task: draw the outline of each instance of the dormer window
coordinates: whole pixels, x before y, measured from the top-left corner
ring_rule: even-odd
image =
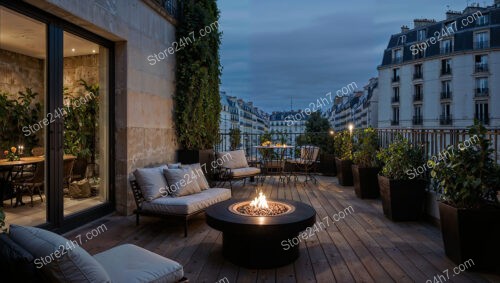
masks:
[[[417,39],[418,41],[422,41],[426,39],[426,30],[424,29],[420,30],[417,33]]]

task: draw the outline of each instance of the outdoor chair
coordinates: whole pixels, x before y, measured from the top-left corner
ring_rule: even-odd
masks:
[[[44,161],[34,164],[35,170],[33,176],[24,178],[19,178],[14,180],[13,185],[16,191],[17,198],[16,203],[16,207],[18,202],[22,203],[22,195],[23,191],[28,191],[31,199],[31,203],[30,204],[33,208],[33,196],[37,191],[42,203],[43,201],[42,192],[43,190],[45,177],[44,170]]]
[[[218,169],[219,179],[223,182],[221,186],[224,186],[226,182],[229,182],[231,190],[232,188],[232,181],[239,179],[244,179],[244,185],[246,182],[246,178],[252,178],[259,175],[261,173],[261,169],[254,167],[249,166],[246,158],[244,150],[238,150],[234,151],[224,152],[219,152],[216,154],[217,158],[217,162],[221,161],[223,165],[220,165]]]
[[[286,167],[290,169],[289,180],[293,175],[296,183],[298,179],[298,175],[305,175],[306,178],[305,181],[311,180],[315,183],[317,183],[315,176],[317,169],[317,161],[319,154],[320,148],[315,146],[308,145],[300,147],[300,157],[295,159],[286,160]]]
[[[72,173],[73,167],[75,160],[73,159],[65,159],[63,162],[63,188],[69,189],[69,184],[71,183],[72,177]]]

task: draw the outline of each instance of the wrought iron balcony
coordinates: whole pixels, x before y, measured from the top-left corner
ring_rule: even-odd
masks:
[[[423,120],[422,116],[413,116],[413,120],[412,118],[413,125],[422,125],[423,121]]]
[[[400,97],[398,96],[393,96],[391,99],[391,103],[399,103],[400,101]]]
[[[477,120],[484,125],[489,125],[489,117],[479,117],[479,114],[478,116],[476,112],[475,119]]]
[[[475,72],[488,72],[488,64],[486,63],[476,63],[475,66]]]
[[[440,99],[451,99],[452,95],[452,92],[450,91],[443,91],[445,92],[441,92]]]
[[[180,10],[178,10],[178,0],[151,0],[156,3],[164,9],[168,14],[177,19],[179,18],[179,14]]]
[[[423,99],[423,93],[416,93],[418,94],[414,94],[413,99],[414,102],[421,102]]]
[[[400,76],[396,76],[392,78],[392,82],[395,83],[400,81]]]
[[[476,88],[475,91],[475,97],[485,97],[489,95],[489,89],[487,88]]]
[[[451,115],[441,115],[440,118],[440,125],[451,125],[452,123],[452,119]]]
[[[482,49],[489,48],[490,46],[489,42],[488,40],[484,40],[482,41],[478,41],[474,43],[474,49]]]
[[[444,68],[442,69],[441,70],[441,75],[451,75],[452,73],[452,72],[451,68]]]
[[[423,73],[421,72],[415,72],[413,76],[414,81],[415,80],[418,79],[422,79],[423,77]]]
[[[392,58],[392,64],[399,64],[403,62],[403,57],[396,57]]]
[[[453,52],[453,50],[451,46],[447,47],[444,47],[440,48],[440,54],[448,54]]]

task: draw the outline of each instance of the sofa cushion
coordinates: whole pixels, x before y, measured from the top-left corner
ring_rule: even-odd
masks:
[[[95,255],[94,258],[100,263],[110,276],[112,282],[128,282],[132,283],[137,282],[164,282],[166,283],[177,282],[184,277],[183,267],[177,262],[161,256],[139,247],[129,244],[125,244],[113,248]]]
[[[167,164],[167,167],[170,169],[177,169],[181,168],[181,163],[169,163],[171,164]]]
[[[205,190],[209,188],[211,188],[210,187],[201,167],[200,163],[194,163],[196,164],[184,165],[182,166],[185,168],[190,168],[194,171],[195,175],[195,180],[198,184],[201,190]]]
[[[147,201],[143,203],[142,210],[164,215],[172,214],[185,215],[193,213],[204,209],[211,205],[231,198],[231,192],[229,189],[219,188],[210,188],[199,193],[181,197],[165,197],[156,199],[152,201]]]
[[[111,282],[109,276],[100,264],[84,250],[72,242],[57,234],[39,228],[10,225],[10,237],[18,244],[32,254],[35,259],[34,262],[35,266],[40,269],[45,276],[51,282]]]
[[[3,278],[15,278],[15,282],[40,282],[39,273],[38,275],[34,263],[34,257],[27,251],[15,242],[5,233],[0,233],[0,273]]]
[[[163,172],[168,184],[168,188],[167,190],[170,196],[175,197],[179,197],[194,194],[201,192],[201,189],[196,181],[197,177],[196,173],[190,168],[181,168],[177,169],[164,169]]]
[[[152,200],[162,196],[160,189],[167,187],[167,183],[163,174],[163,170],[167,168],[166,164],[161,166],[150,168],[140,168],[136,169],[133,173],[140,188],[142,193],[145,200]]]
[[[243,168],[248,167],[248,164],[246,159],[244,150],[235,150],[237,151],[219,152],[217,154],[217,164],[218,164],[222,163],[222,167],[233,169],[239,168]]]
[[[232,169],[230,175],[230,176],[234,178],[239,178],[249,176],[253,176],[257,175],[261,173],[261,171],[259,168],[253,167],[247,167],[245,168]]]

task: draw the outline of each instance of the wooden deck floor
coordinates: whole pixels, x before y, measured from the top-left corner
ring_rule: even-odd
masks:
[[[104,223],[108,230],[83,244],[83,248],[94,254],[120,244],[131,243],[180,262],[184,267],[185,275],[192,282],[216,282],[221,279],[228,280],[223,282],[383,282],[434,282],[434,276],[444,275],[443,270],[449,270],[449,277],[439,282],[500,282],[500,277],[495,275],[466,272],[453,276],[453,268],[457,266],[445,257],[439,229],[427,223],[394,223],[384,217],[380,200],[361,200],[355,197],[352,187],[338,187],[336,178],[320,177],[318,185],[297,183],[284,186],[279,184],[276,178],[267,179],[262,190],[272,198],[292,199],[312,205],[317,211],[318,221],[352,205],[354,212],[334,224],[330,218],[330,225],[325,229],[316,233],[300,245],[300,257],[295,263],[277,269],[263,270],[250,270],[236,266],[224,260],[221,253],[222,234],[206,225],[203,214],[191,221],[189,228],[189,237],[184,238],[182,226],[165,220],[144,217],[140,226],[136,227],[133,217],[109,216],[64,235],[71,239]],[[256,185],[247,183],[244,188],[242,183],[237,183],[233,188],[233,198],[248,198],[254,195]]]

